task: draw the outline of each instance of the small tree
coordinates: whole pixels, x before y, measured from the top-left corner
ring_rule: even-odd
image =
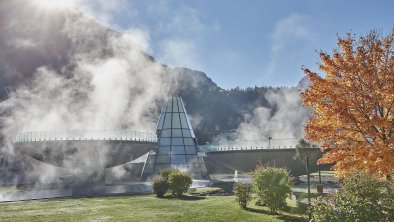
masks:
[[[334,169],[339,176],[350,174],[356,170],[389,177],[394,171],[394,74],[394,27],[386,37],[375,31],[371,31],[367,36],[356,39],[350,32],[345,38],[338,37],[338,50],[334,50],[332,54],[320,51],[320,58],[322,62],[320,69],[326,74],[321,76],[314,72],[304,69],[310,81],[310,85],[302,94],[302,98],[305,105],[312,109],[312,116],[305,129],[307,138],[312,141],[320,142],[325,153],[319,162],[330,164],[335,163]]]
[[[250,201],[251,200],[252,186],[251,184],[237,183],[235,183],[233,189],[234,194],[236,195],[236,199],[238,202],[241,208],[246,208],[248,201]]]
[[[317,222],[342,222],[365,221],[394,221],[394,200],[393,195],[384,190],[384,183],[380,182],[378,179],[361,174],[354,174],[344,180],[342,189],[333,197],[319,197],[316,202],[315,206],[312,208],[313,220]]]
[[[262,202],[264,202],[270,209],[271,213],[276,213],[279,207],[286,205],[285,199],[291,191],[290,189],[289,176],[288,171],[282,168],[268,167],[259,166],[252,174],[254,188]]]
[[[192,183],[192,179],[190,175],[184,172],[177,171],[179,172],[175,172],[171,173],[168,177],[168,181],[169,185],[171,191],[174,196],[180,196],[188,190]]]

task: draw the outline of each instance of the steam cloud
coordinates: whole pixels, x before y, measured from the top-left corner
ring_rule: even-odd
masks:
[[[140,30],[130,30],[123,35],[100,26],[79,12],[67,11],[63,25],[56,35],[63,35],[71,43],[66,55],[69,62],[58,69],[47,66],[43,66],[37,69],[31,80],[13,90],[8,99],[0,103],[0,117],[1,133],[3,137],[3,152],[14,153],[14,145],[15,135],[20,132],[34,131],[103,130],[123,129],[153,132],[159,112],[157,109],[166,98],[171,79],[167,69],[142,52],[149,48],[148,35]],[[41,47],[44,40],[34,43],[35,39],[20,37],[20,32],[31,33],[31,24],[37,26],[40,22],[40,16],[32,16],[30,21],[14,18],[12,26],[7,28],[19,28],[14,37],[8,38],[9,44],[18,47]],[[72,168],[74,158],[81,158],[81,168],[89,172],[102,168],[105,163],[105,153],[99,152],[94,158],[85,149],[81,149],[64,160],[63,166]],[[53,174],[54,170],[44,166],[39,170],[41,182],[52,179],[49,175]],[[13,74],[6,72],[5,77]]]
[[[304,135],[304,130],[303,126],[307,119],[308,110],[303,107],[299,95],[299,91],[295,90],[287,90],[281,89],[277,92],[268,92],[265,96],[271,107],[275,107],[273,110],[262,107],[257,107],[252,114],[247,114],[244,116],[245,120],[240,124],[236,131],[238,139],[243,140],[267,139],[271,136],[273,139],[296,138],[302,138]]]
[[[107,34],[107,44],[101,45],[101,41],[93,42],[93,47],[101,47],[92,49],[92,45],[79,44],[80,39],[103,35],[102,30],[97,30],[91,25],[91,21],[87,18],[82,16],[77,20],[68,18],[66,25],[62,31],[74,42],[73,46],[72,63],[66,65],[74,67],[69,73],[59,73],[48,67],[39,67],[32,80],[26,85],[20,87],[10,95],[9,99],[0,104],[3,128],[3,132],[7,140],[13,141],[13,137],[17,132],[24,131],[51,130],[101,129],[133,129],[141,131],[152,131],[157,117],[148,115],[150,113],[158,113],[157,104],[163,100],[167,93],[170,78],[164,76],[165,70],[163,66],[150,60],[142,51],[146,47],[147,41],[134,33],[123,35],[114,32]],[[108,52],[105,56],[100,55],[101,52]],[[97,41],[93,39],[89,41]]]

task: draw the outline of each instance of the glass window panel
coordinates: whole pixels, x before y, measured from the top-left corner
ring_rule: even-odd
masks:
[[[166,130],[162,130],[161,133],[160,137],[171,137],[171,129],[164,129]]]
[[[183,138],[172,138],[172,145],[184,145],[183,142]]]
[[[172,137],[182,137],[182,130],[180,129],[172,129]]]
[[[156,164],[155,167],[155,171],[157,172],[161,172],[159,171],[163,169],[167,169],[171,168],[171,165],[170,164]]]
[[[156,163],[159,164],[164,164],[162,163],[169,164],[170,162],[170,156],[168,155],[158,155],[156,159]]]
[[[167,103],[166,112],[172,112],[172,102],[170,101],[168,102]]]
[[[172,128],[181,128],[181,126],[179,117],[179,113],[172,113]]]
[[[171,139],[169,138],[160,138],[159,146],[169,146],[171,141]]]
[[[184,146],[172,146],[171,149],[171,153],[174,154],[185,154],[185,150]]]
[[[159,147],[158,150],[158,154],[170,154],[170,147]]]
[[[197,164],[198,163],[198,159],[197,155],[188,155],[186,156],[187,158],[187,162],[190,163],[196,163]]]
[[[180,98],[178,96],[177,101],[178,99],[178,104],[179,112],[184,112],[182,103]]]
[[[166,128],[171,128],[171,113],[166,113],[165,115],[163,129]]]
[[[190,130],[186,129],[184,129],[182,130],[183,136],[184,137],[191,137],[191,135]]]
[[[180,117],[182,126],[182,128],[188,129],[189,128],[187,122],[186,118],[185,113],[180,113]]]
[[[172,99],[173,103],[173,112],[180,112],[178,110],[177,99],[175,98]]]
[[[186,156],[184,155],[172,155],[171,158],[171,163],[174,164],[182,164],[186,163]]]
[[[151,173],[153,170],[153,165],[149,164],[150,165],[146,164],[144,167],[144,173]]]
[[[194,146],[185,146],[186,154],[196,154],[196,150]]]
[[[196,164],[192,164],[188,165],[190,166],[190,171],[193,173],[197,173],[201,172],[201,169],[199,164],[198,163]]]
[[[152,156],[150,158],[149,157],[146,163],[146,164],[151,165],[149,164],[154,164],[155,158],[156,157]]]
[[[187,164],[171,164],[171,168],[176,169],[183,171],[188,171]]]
[[[192,138],[184,138],[184,144],[187,145],[194,145],[194,142]]]

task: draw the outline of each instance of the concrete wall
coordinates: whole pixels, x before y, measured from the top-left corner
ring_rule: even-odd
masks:
[[[17,151],[43,162],[56,166],[68,168],[88,168],[92,165],[97,166],[101,166],[105,168],[116,166],[133,160],[143,155],[151,150],[156,150],[156,142],[123,141],[119,140],[103,141],[75,140],[77,141],[42,141],[32,142],[16,143],[15,148]]]
[[[237,170],[241,172],[248,172],[254,170],[258,164],[273,166],[274,165],[278,167],[284,167],[290,170],[290,175],[297,176],[306,174],[306,168],[304,164],[299,160],[294,160],[293,157],[295,154],[295,149],[272,149],[270,150],[243,150],[225,151],[209,152],[205,158],[206,163],[208,170],[210,174],[215,173],[228,173],[231,171]],[[310,167],[312,173],[318,170],[318,167],[315,161],[310,161]],[[328,169],[330,166],[324,166],[320,169]]]

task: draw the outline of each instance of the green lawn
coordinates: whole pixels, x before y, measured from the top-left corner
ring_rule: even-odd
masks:
[[[268,215],[268,208],[254,206],[255,201],[250,201],[250,207],[246,210],[241,210],[236,203],[234,196],[217,196],[199,197],[187,196],[180,199],[175,199],[167,197],[163,198],[157,198],[152,195],[131,195],[127,196],[94,197],[90,198],[75,198],[29,201],[0,204],[0,221],[188,221],[186,222],[195,221],[306,221],[304,216],[283,212],[279,215]],[[295,210],[294,207],[290,207],[289,211]]]

